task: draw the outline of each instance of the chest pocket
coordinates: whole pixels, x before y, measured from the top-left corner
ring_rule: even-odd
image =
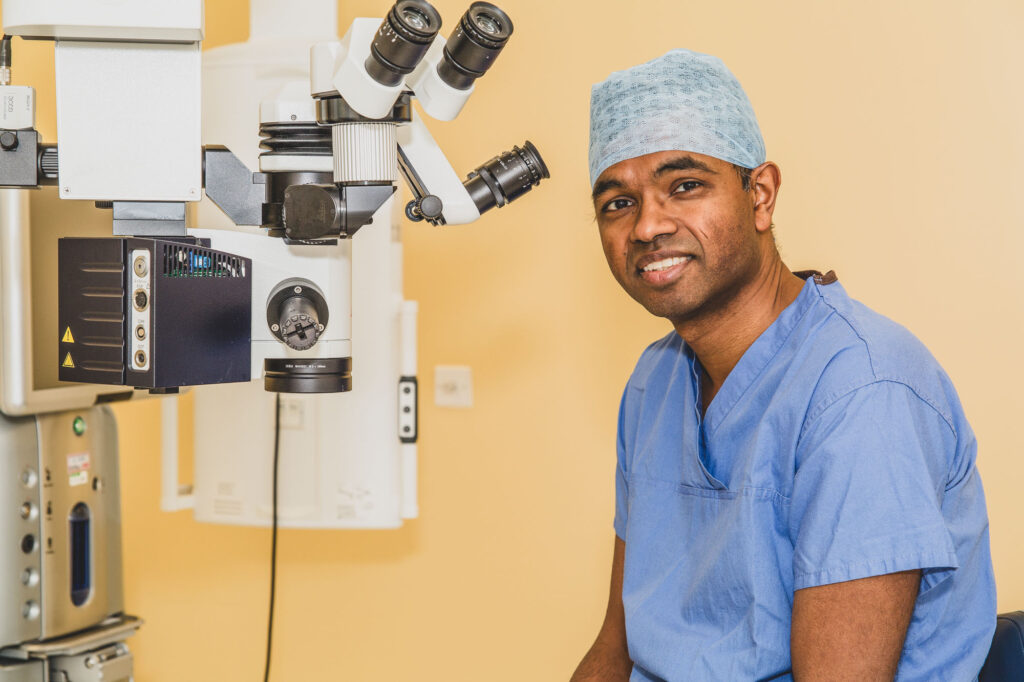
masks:
[[[777,674],[789,667],[789,617],[792,606],[792,551],[779,529],[786,510],[779,498],[751,488],[739,492],[650,479],[635,472],[630,481],[623,597],[631,659],[662,679],[756,679]]]

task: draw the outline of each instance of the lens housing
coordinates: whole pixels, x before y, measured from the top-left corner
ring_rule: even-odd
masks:
[[[537,149],[530,141],[526,141],[522,148],[516,146],[511,150],[491,159],[469,174],[464,185],[481,214],[492,208],[504,206],[527,192],[542,180],[551,176]]]
[[[511,20],[503,10],[487,2],[474,2],[462,17],[446,43],[442,60],[437,68],[438,74],[445,83],[459,90],[469,89],[477,78],[483,75],[492,65],[512,34],[514,28]]]
[[[441,17],[434,7],[423,0],[398,0],[392,7],[382,22],[371,45],[371,53],[364,62],[364,68],[373,79],[385,86],[394,86],[401,82],[405,75],[412,72],[424,55],[441,27]]]
[[[273,392],[302,393],[327,393],[346,392],[352,390],[352,359],[348,357],[332,358],[268,358],[264,360],[264,389]]]

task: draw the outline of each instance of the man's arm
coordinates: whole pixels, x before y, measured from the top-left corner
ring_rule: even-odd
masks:
[[[625,542],[616,536],[614,549],[609,600],[603,624],[595,641],[575,671],[570,682],[628,682],[633,667],[628,654],[622,592]]]
[[[794,596],[791,632],[791,654],[794,679],[798,682],[825,680],[830,682],[892,680],[895,676],[920,584],[921,570],[913,570],[797,590]]]

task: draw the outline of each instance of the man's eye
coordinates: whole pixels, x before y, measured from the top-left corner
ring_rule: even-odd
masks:
[[[602,209],[604,213],[625,209],[632,205],[632,201],[624,198],[618,198],[610,201],[605,204]]]
[[[685,181],[679,184],[675,189],[673,193],[677,193],[676,194],[688,192],[696,189],[702,185],[699,181]]]

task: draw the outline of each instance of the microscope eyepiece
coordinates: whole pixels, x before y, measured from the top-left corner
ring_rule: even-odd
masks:
[[[411,72],[421,60],[441,27],[441,17],[434,7],[423,0],[398,0],[392,7],[382,22],[371,45],[371,52],[364,64],[367,73],[378,82],[387,86],[393,86],[399,83],[405,75]]]
[[[444,58],[438,66],[438,74],[444,82],[456,89],[465,90],[471,87],[474,81],[485,73],[491,66],[512,34],[514,28],[511,20],[505,12],[493,4],[480,1],[472,4],[462,17],[445,45]]]
[[[481,214],[492,208],[502,207],[529,191],[543,179],[549,178],[550,174],[537,149],[530,141],[526,141],[522,148],[516,146],[511,150],[491,159],[469,174],[463,184]]]

